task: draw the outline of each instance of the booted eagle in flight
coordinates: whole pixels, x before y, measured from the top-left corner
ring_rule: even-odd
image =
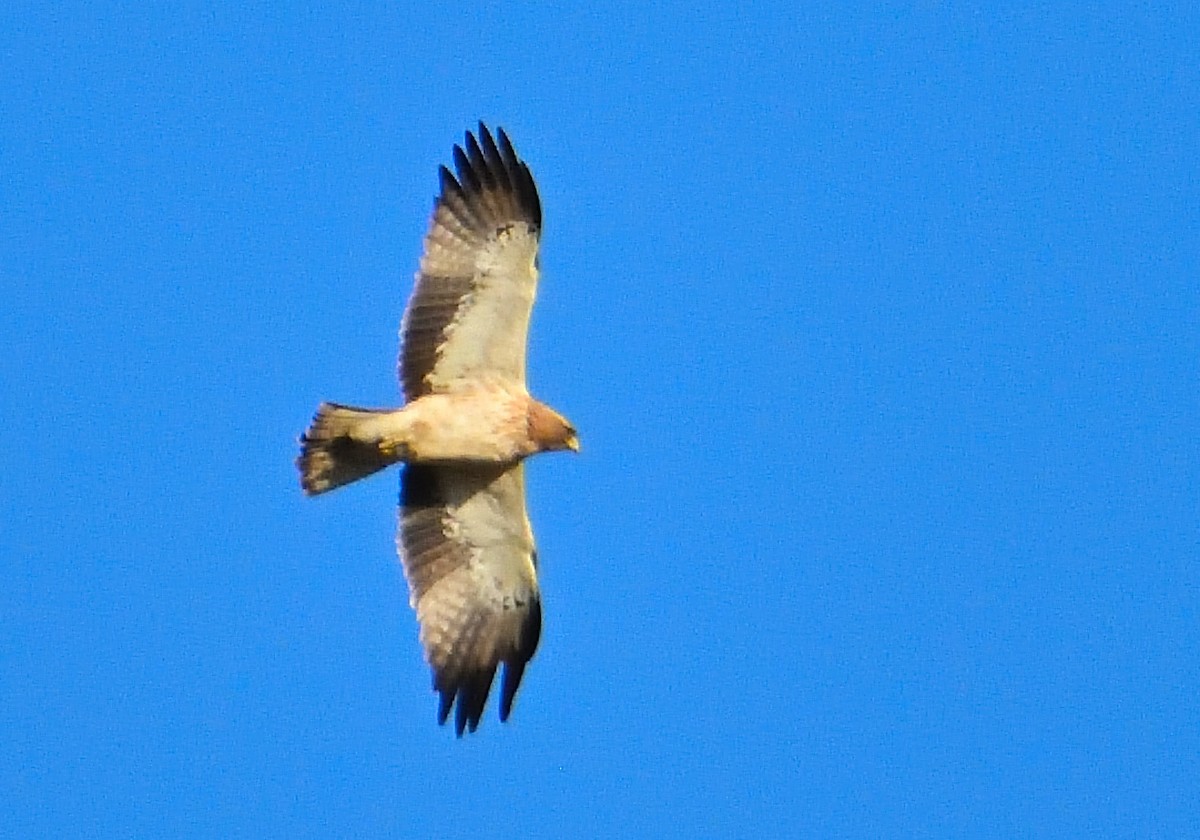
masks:
[[[538,279],[537,257],[542,219],[540,201],[533,178],[502,129],[495,138],[483,124],[452,151],[458,177],[441,166],[440,187],[413,290],[402,319],[399,375],[406,403],[400,409],[365,409],[323,402],[300,442],[299,470],[302,488],[311,496],[323,493],[403,462],[397,544],[420,627],[420,638],[440,697],[438,721],[444,724],[453,708],[457,735],[477,728],[498,667],[503,662],[499,718],[506,721],[524,671],[538,644],[541,627],[536,548],[524,500],[523,459],[538,452],[579,449],[576,431],[564,417],[530,396],[526,388],[527,336]]]

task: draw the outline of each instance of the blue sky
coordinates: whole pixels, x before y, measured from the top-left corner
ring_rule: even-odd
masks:
[[[339,12],[262,4],[5,4],[0,10],[0,290],[0,390],[8,480],[0,490],[0,833],[9,836],[869,837],[1182,836],[1200,834],[1200,446],[1200,111],[1200,16],[1189,6],[1009,4],[1003,12],[934,1],[797,10],[797,3],[657,5],[607,4],[364,4]],[[397,328],[443,161],[479,118],[504,126],[537,177],[544,205],[543,278],[530,347],[530,386],[580,427],[583,454],[547,456],[529,465],[529,507],[539,541],[546,628],[508,724],[500,725],[493,702],[474,737],[440,728],[393,544],[395,473],[311,501],[300,494],[294,444],[319,399],[394,404]]]

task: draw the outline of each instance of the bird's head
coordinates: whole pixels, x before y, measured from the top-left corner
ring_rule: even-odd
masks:
[[[577,432],[573,425],[562,416],[542,403],[531,401],[528,417],[530,439],[536,451],[548,451],[569,450],[577,453],[580,448]]]

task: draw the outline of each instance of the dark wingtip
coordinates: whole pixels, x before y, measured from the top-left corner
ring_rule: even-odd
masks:
[[[506,722],[511,714],[512,706],[526,666],[526,662],[512,661],[506,663],[503,672],[501,686],[501,703],[499,712],[500,722]]]
[[[453,151],[453,158],[459,181],[465,193],[476,194],[482,190],[483,186],[480,174],[476,172],[470,158],[461,146],[455,145]]]
[[[465,131],[462,145],[455,145],[453,151],[454,168],[457,172],[457,181],[451,176],[447,181],[448,169],[442,177],[442,187],[444,191],[449,186],[471,204],[472,197],[485,188],[499,188],[513,193],[524,218],[540,231],[543,223],[541,202],[536,185],[528,166],[518,155],[509,137],[503,128],[498,126],[494,134],[481,119],[476,133]]]
[[[444,725],[447,720],[454,701],[454,692],[443,687],[439,683],[435,674],[434,681],[434,690],[439,693],[439,704],[437,718],[439,726]]]
[[[472,134],[468,132],[466,136],[466,156],[471,165],[472,170],[486,189],[494,189],[501,184],[502,172],[495,171],[480,144]]]
[[[433,688],[439,695],[437,720],[439,725],[444,725],[450,718],[452,709],[456,736],[461,738],[465,732],[475,732],[482,718],[497,669],[493,666],[476,671],[445,670],[439,673],[435,670],[433,677]]]
[[[527,665],[535,653],[540,640],[542,624],[542,611],[539,597],[534,596],[530,606],[530,610],[521,630],[521,635],[516,656],[505,661],[501,681],[500,721],[506,721],[511,713],[513,703]],[[534,562],[536,563],[536,552]]]
[[[452,194],[462,196],[463,192],[462,186],[452,172],[444,165],[439,165],[439,185],[440,191],[443,195]]]
[[[435,690],[439,692],[438,722],[439,726],[444,726],[449,719],[451,710],[454,709],[454,726],[456,737],[461,738],[468,727],[472,733],[478,724],[477,718],[473,721],[469,720],[461,689],[453,686],[440,686],[435,677]]]

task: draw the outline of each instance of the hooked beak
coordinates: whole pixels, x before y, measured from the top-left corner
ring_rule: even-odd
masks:
[[[580,450],[580,443],[577,434],[572,433],[565,441],[566,448],[577,454]]]

